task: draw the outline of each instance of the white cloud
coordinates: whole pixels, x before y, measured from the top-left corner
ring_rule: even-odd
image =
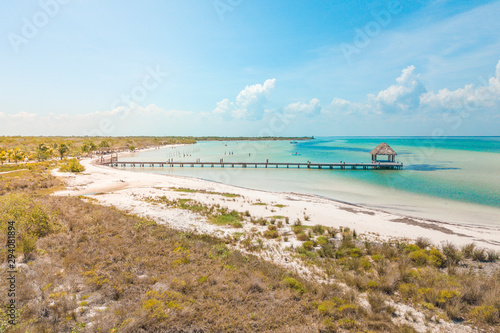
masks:
[[[488,81],[483,82],[483,85],[479,87],[475,87],[474,84],[469,84],[462,88],[451,91],[445,88],[436,93],[432,91],[423,94],[420,98],[420,103],[423,108],[434,110],[443,109],[453,110],[466,109],[482,109],[496,106],[500,100],[500,61],[497,62],[495,77],[491,77]]]
[[[336,114],[340,115],[357,114],[416,114],[422,112],[432,112],[437,114],[449,110],[471,109],[478,110],[489,109],[493,110],[499,104],[500,98],[500,61],[498,61],[496,68],[495,76],[488,80],[484,80],[483,86],[475,87],[474,84],[469,84],[464,87],[455,90],[443,89],[437,92],[432,91],[428,91],[419,78],[421,76],[415,73],[415,66],[409,66],[404,69],[401,74],[396,80],[396,84],[392,85],[376,94],[371,94],[367,95],[367,101],[362,103],[354,102],[338,98],[334,98],[330,105],[322,109],[322,113]]]
[[[309,103],[298,102],[289,104],[285,109],[287,113],[288,112],[294,114],[305,114],[310,116],[314,116],[319,114],[321,110],[321,105],[319,99],[315,98],[314,98],[309,101]]]
[[[341,115],[347,115],[355,113],[364,112],[366,111],[368,106],[365,104],[355,103],[336,97],[327,107],[323,108],[321,112],[325,114],[329,114],[331,113]]]
[[[213,113],[230,115],[234,118],[239,119],[247,119],[256,120],[261,119],[265,112],[265,106],[269,101],[270,94],[276,85],[276,78],[266,80],[263,84],[256,84],[247,86],[238,94],[234,103],[226,98],[217,103],[216,107],[213,111]]]
[[[216,114],[227,114],[231,113],[234,109],[234,104],[231,102],[227,98],[217,102],[217,107],[212,111]]]
[[[396,79],[396,84],[392,85],[386,89],[379,92],[376,96],[372,95],[367,95],[374,112],[379,114],[383,113],[406,112],[414,110],[418,107],[420,100],[420,95],[426,92],[425,88],[419,80],[419,75],[415,73],[415,66],[409,66],[403,70],[401,76]]]

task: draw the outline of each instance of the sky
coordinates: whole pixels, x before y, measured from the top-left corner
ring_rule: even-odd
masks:
[[[281,0],[152,0],[140,1],[55,0],[23,1],[1,0],[0,8],[0,135],[58,135],[121,136],[125,135],[236,136],[425,136],[500,135],[500,1],[392,0],[387,1]]]

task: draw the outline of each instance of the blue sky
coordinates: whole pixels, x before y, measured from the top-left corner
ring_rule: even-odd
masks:
[[[364,1],[232,0],[152,1],[41,0],[37,1],[0,1],[0,135],[267,135],[500,135],[500,1]]]

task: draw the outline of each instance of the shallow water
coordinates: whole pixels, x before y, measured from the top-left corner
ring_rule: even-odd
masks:
[[[412,216],[458,223],[500,225],[500,137],[415,138],[395,137],[378,138],[352,137],[323,137],[311,140],[292,143],[285,141],[238,142],[201,142],[194,145],[140,152],[120,159],[130,161],[165,161],[172,157],[176,161],[206,161],[264,162],[268,159],[272,162],[371,162],[370,151],[381,142],[386,142],[398,153],[397,160],[405,164],[404,170],[331,170],[271,168],[193,168],[189,167],[159,168],[135,168],[136,171],[142,171],[196,177],[244,187],[272,191],[289,191],[320,195],[330,198]]]

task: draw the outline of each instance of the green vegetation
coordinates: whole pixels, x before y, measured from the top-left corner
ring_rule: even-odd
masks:
[[[79,160],[75,158],[70,158],[72,159],[66,159],[61,165],[59,169],[59,171],[64,172],[72,172],[77,173],[85,171],[85,167],[84,166],[80,164]]]
[[[309,263],[320,267],[330,276],[344,282],[359,292],[368,292],[370,303],[384,304],[375,298],[391,298],[396,301],[401,300],[423,311],[428,317],[445,318],[456,321],[465,321],[479,325],[496,325],[500,323],[500,274],[497,252],[477,248],[473,245],[468,245],[459,250],[450,243],[444,244],[441,249],[434,247],[427,239],[418,239],[415,244],[399,242],[391,243],[387,242],[381,243],[356,241],[355,230],[334,230],[319,225],[312,228],[313,234],[306,235],[304,226],[296,225],[292,229],[299,239],[303,236],[304,244],[295,250],[296,256]],[[493,270],[483,271],[474,269],[474,261],[494,263]],[[324,309],[338,309],[339,304],[326,303],[322,305],[320,311],[333,313]]]
[[[0,164],[13,163],[17,164],[21,161],[42,161],[55,158],[60,158],[61,160],[66,156],[76,157],[83,156],[97,152],[112,152],[146,148],[170,144],[191,144],[196,143],[196,139],[189,137],[34,137],[13,136],[9,137],[0,137]]]
[[[231,225],[236,228],[241,228],[242,226],[241,222],[244,218],[244,214],[240,212],[228,210],[227,208],[220,207],[220,205],[206,205],[191,199],[182,199],[170,200],[165,196],[157,198],[145,198],[147,202],[157,203],[163,204],[170,208],[185,209],[199,214],[206,217],[209,222],[219,225]],[[181,192],[186,192],[186,189],[181,189]],[[222,195],[221,193],[214,192],[212,193]]]
[[[238,194],[229,193],[225,193],[210,191],[202,190],[198,190],[186,188],[173,188],[171,189],[177,192],[192,193],[198,193],[214,195],[219,195],[230,198],[240,197],[240,195]]]
[[[95,152],[133,151],[139,149],[164,145],[177,144],[193,144],[199,141],[246,141],[250,140],[254,141],[267,140],[307,140],[312,138],[306,137],[297,138],[283,137],[175,137],[171,136],[161,137],[79,137],[74,136],[70,137],[38,137],[16,136],[4,136],[0,138],[0,165],[13,162],[16,164],[26,159],[32,161],[43,161],[49,159],[58,157],[62,159],[66,156],[70,156],[74,157],[91,154]]]
[[[16,221],[16,256],[23,265],[17,276],[18,325],[9,328],[7,332],[135,332],[139,331],[274,332],[416,332],[409,324],[397,324],[393,321],[396,311],[393,302],[406,303],[424,314],[426,322],[437,323],[440,319],[460,321],[491,332],[500,328],[500,274],[498,268],[498,254],[469,245],[459,248],[448,243],[438,248],[423,238],[415,242],[366,242],[353,230],[320,226],[307,227],[299,220],[286,227],[274,218],[257,218],[216,205],[204,205],[191,199],[146,198],[148,202],[191,211],[206,217],[212,223],[240,227],[245,220],[266,231],[235,232],[223,239],[195,233],[177,231],[149,220],[108,207],[97,205],[77,197],[55,197],[48,194],[61,187],[60,182],[48,172],[56,162],[31,163],[27,169],[0,175],[0,265],[6,263],[6,229],[9,221]],[[263,248],[263,241],[277,245],[281,238],[280,229],[292,227],[291,237],[303,237],[303,245],[284,252],[300,261],[305,269],[312,268],[324,274],[323,278],[308,278],[287,270],[248,253]],[[0,331],[4,332],[8,298],[0,296]],[[0,295],[7,295],[7,283],[0,283]],[[234,244],[239,244],[249,252],[243,253],[235,249]],[[406,314],[411,323],[411,314]]]

